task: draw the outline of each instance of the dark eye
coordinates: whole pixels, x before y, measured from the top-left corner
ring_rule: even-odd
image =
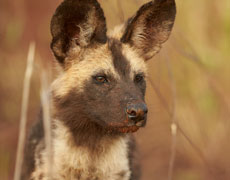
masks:
[[[138,83],[144,80],[144,76],[140,74],[139,74],[137,75],[136,75],[134,80],[137,84]]]
[[[107,83],[108,81],[106,77],[107,76],[95,76],[95,80],[99,83]]]

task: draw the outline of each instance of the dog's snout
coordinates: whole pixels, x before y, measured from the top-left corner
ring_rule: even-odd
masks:
[[[135,104],[129,104],[127,107],[126,112],[129,119],[134,121],[136,123],[145,119],[146,117],[146,115],[148,111],[147,107],[145,103],[137,103]]]

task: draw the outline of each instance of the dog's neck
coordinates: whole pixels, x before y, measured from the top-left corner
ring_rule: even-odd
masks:
[[[89,179],[97,177],[103,180],[111,179],[113,180],[117,179],[128,180],[130,176],[130,171],[128,155],[129,149],[128,144],[129,140],[129,136],[119,136],[115,137],[105,136],[101,136],[100,139],[95,142],[91,138],[96,134],[90,134],[90,130],[88,133],[88,137],[80,138],[82,139],[77,141],[82,143],[80,144],[76,144],[76,140],[78,137],[74,137],[70,130],[66,126],[62,121],[58,120],[52,120],[56,127],[52,129],[53,134],[52,145],[53,164],[54,164],[52,171],[52,176],[57,179],[73,179],[79,176],[83,179]],[[45,172],[48,166],[49,155],[47,149],[38,147],[36,153],[37,158],[35,163],[41,165],[36,166],[36,170],[32,175],[32,177],[38,177],[40,172]],[[87,141],[90,140],[91,147],[88,142],[83,142],[83,140]],[[41,143],[39,146],[43,147]]]
[[[108,130],[97,124],[93,122],[81,120],[79,120],[77,125],[73,127],[69,126],[62,121],[57,119],[53,121],[54,125],[54,138],[61,139],[66,139],[67,146],[68,145],[74,147],[83,147],[89,150],[90,152],[95,153],[100,152],[100,148],[103,146],[108,148],[121,139],[125,139],[129,138],[129,135],[127,134],[116,133]]]

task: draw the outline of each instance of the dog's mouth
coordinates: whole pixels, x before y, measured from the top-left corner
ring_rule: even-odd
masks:
[[[132,122],[130,122],[127,120],[123,122],[110,123],[109,126],[109,131],[115,131],[121,133],[133,133],[137,131],[140,127],[144,127],[146,120],[144,120],[146,119],[142,120],[136,123]]]
[[[133,133],[137,131],[140,127],[139,127],[135,125],[134,126],[126,127],[121,127],[115,128],[118,132],[123,133]]]

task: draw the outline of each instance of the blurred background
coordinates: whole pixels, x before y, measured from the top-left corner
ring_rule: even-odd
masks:
[[[146,101],[149,107],[149,114],[147,127],[138,131],[135,135],[138,142],[143,173],[142,180],[166,180],[172,175],[173,180],[230,180],[230,174],[230,43],[230,0],[177,0],[177,16],[174,28],[169,41],[165,43],[160,53],[148,62],[150,75],[149,77]],[[13,175],[18,137],[22,96],[23,80],[25,72],[29,43],[33,40],[36,44],[36,49],[34,70],[30,92],[28,118],[28,127],[35,121],[40,108],[40,75],[41,69],[46,69],[55,78],[56,74],[54,70],[54,60],[49,46],[51,39],[49,27],[51,17],[61,0],[51,1],[9,0],[0,0],[0,180],[12,179]],[[147,0],[99,0],[106,14],[108,28],[112,28],[116,25],[122,23],[136,11]]]

